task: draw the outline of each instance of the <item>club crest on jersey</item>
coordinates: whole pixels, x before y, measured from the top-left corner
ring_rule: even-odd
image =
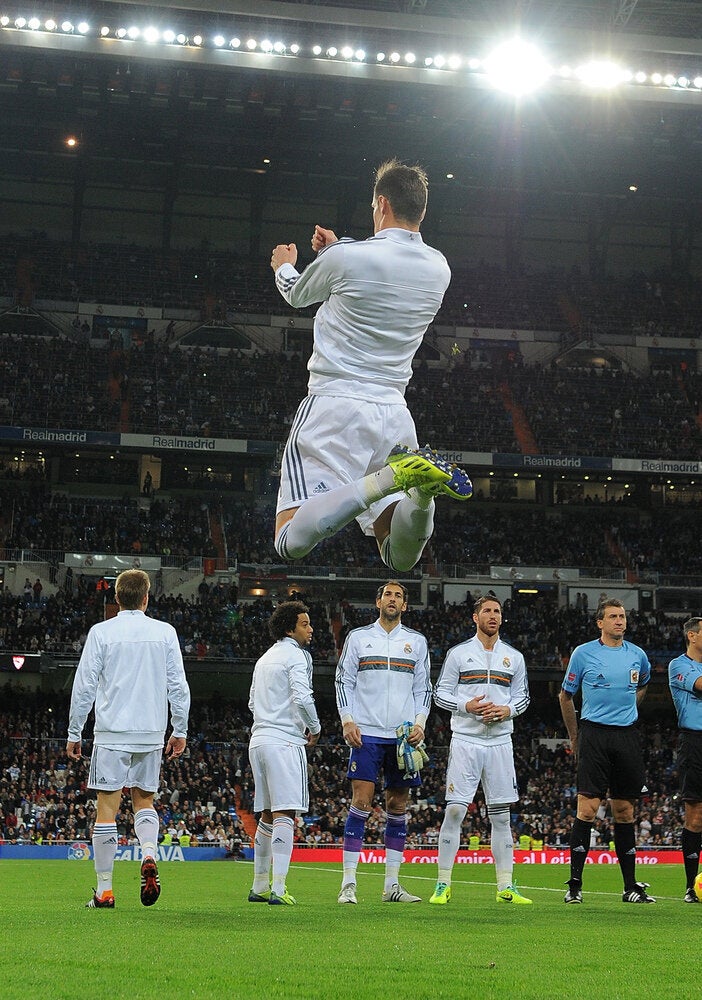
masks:
[[[404,653],[409,654],[412,652],[412,647],[411,643],[407,642],[404,646]]]
[[[506,656],[505,658],[504,656],[502,663],[503,667],[508,669],[511,667],[511,663],[510,658]]]
[[[356,771],[357,769],[357,764],[355,761],[351,763],[350,770],[352,773]]]
[[[630,683],[633,685],[637,685],[639,682],[639,670],[634,668],[630,670]]]

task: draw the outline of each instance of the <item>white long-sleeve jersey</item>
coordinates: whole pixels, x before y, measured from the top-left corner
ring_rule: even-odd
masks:
[[[527,710],[530,700],[525,662],[522,653],[498,638],[493,650],[486,650],[477,635],[449,649],[445,659],[434,692],[434,700],[437,706],[450,711],[452,735],[458,739],[490,744],[510,741],[513,728],[513,718]],[[502,722],[486,724],[477,716],[465,710],[465,703],[482,694],[486,702],[491,701],[498,705],[510,707],[510,717]]]
[[[431,704],[430,662],[426,637],[400,623],[389,633],[377,621],[370,625],[352,630],[347,637],[336,669],[336,700],[341,722],[354,721],[364,735],[396,739],[396,728],[406,720],[425,727]]]
[[[112,619],[95,624],[89,631],[74,679],[69,715],[68,740],[78,742],[90,709],[95,704],[94,745],[146,749],[163,746],[168,720],[169,704],[174,737],[187,737],[190,696],[177,634],[172,625],[147,617],[141,610],[122,610]]]
[[[420,233],[398,228],[384,229],[365,241],[342,239],[324,248],[301,274],[290,264],[282,264],[275,273],[276,287],[291,306],[301,308],[321,302],[314,321],[314,347],[308,364],[310,393],[365,398],[377,403],[401,402],[412,373],[411,363],[427,328],[438,311],[451,278],[449,265],[442,254],[424,243]]]
[[[260,657],[255,666],[250,690],[249,705],[253,720],[250,743],[251,747],[277,742],[306,745],[305,729],[313,734],[320,733],[321,727],[313,698],[312,683],[312,657],[291,637],[285,637],[274,644]]]

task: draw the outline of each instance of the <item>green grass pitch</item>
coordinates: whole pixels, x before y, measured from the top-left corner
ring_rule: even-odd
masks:
[[[2,915],[0,994],[4,1000],[109,1000],[113,998],[176,1000],[241,1000],[273,998],[316,1000],[365,1000],[396,997],[417,1000],[440,998],[562,1000],[566,998],[686,998],[698,994],[702,905],[683,904],[684,879],[681,865],[640,866],[637,877],[651,883],[656,905],[624,905],[618,866],[588,866],[585,873],[583,906],[565,906],[562,900],[568,868],[561,865],[518,865],[519,886],[535,905],[516,907],[496,903],[493,865],[456,867],[452,901],[443,907],[428,906],[436,873],[434,865],[404,865],[401,881],[424,901],[415,905],[382,904],[383,865],[365,865],[359,870],[357,907],[337,905],[340,865],[293,864],[287,885],[298,901],[297,907],[270,907],[245,901],[252,878],[251,862],[161,863],[163,892],[151,909],[139,905],[139,866],[133,862],[116,863],[114,886],[117,905],[114,911],[84,909],[95,881],[90,861],[0,861],[0,911]]]

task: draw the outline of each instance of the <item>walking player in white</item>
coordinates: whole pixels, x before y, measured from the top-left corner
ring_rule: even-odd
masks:
[[[287,891],[286,882],[292,852],[295,814],[308,812],[309,803],[306,746],[314,746],[318,741],[321,729],[312,693],[312,658],[307,650],[313,634],[308,608],[301,601],[282,602],[269,619],[269,631],[276,642],[255,663],[248,706],[254,717],[248,751],[255,785],[254,811],[260,814],[254,842],[254,881],[247,901],[281,905],[295,905],[296,899]]]
[[[179,758],[185,750],[190,699],[177,633],[171,625],[145,616],[151,580],[143,570],[128,570],[119,574],[115,584],[115,596],[119,611],[115,618],[94,625],[89,631],[73,683],[69,717],[67,756],[77,761],[81,756],[81,734],[92,705],[95,709],[95,726],[88,787],[97,791],[97,813],[92,839],[97,885],[88,908],[114,908],[113,869],[117,846],[116,816],[120,806],[123,786],[131,789],[135,833],[142,851],[140,901],[146,906],[154,905],[161,891],[156,861],[159,821],[153,802],[158,786],[169,707],[173,731],[166,745],[166,759]]]
[[[462,822],[481,782],[491,825],[491,847],[496,869],[498,902],[530,905],[531,901],[518,892],[513,881],[513,842],[510,824],[510,805],[518,799],[512,744],[513,718],[525,712],[530,702],[525,664],[523,655],[498,637],[503,615],[501,603],[495,597],[481,597],[475,602],[473,617],[477,630],[475,636],[448,651],[434,693],[435,705],[450,711],[452,735],[446,779],[446,810],[439,837],[438,882],[429,903],[445,904],[451,899],[451,874],[460,842]]]
[[[401,617],[407,606],[408,591],[397,581],[391,580],[378,589],[376,603],[380,616],[374,624],[352,630],[347,637],[337,668],[336,679],[337,704],[345,741],[351,748],[347,773],[352,785],[352,799],[344,829],[342,886],[338,898],[339,903],[356,903],[356,873],[363,842],[365,825],[371,811],[375,789],[381,769],[384,775],[386,818],[385,840],[386,862],[383,902],[418,903],[421,898],[408,892],[398,883],[406,836],[406,810],[410,788],[421,785],[420,772],[409,774],[398,767],[396,729],[406,721],[412,724],[408,739],[410,746],[421,744],[431,704],[430,662],[425,636],[402,624]]]
[[[283,455],[275,531],[275,548],[284,559],[300,559],[355,518],[366,535],[375,535],[384,563],[397,572],[407,571],[418,562],[433,529],[434,497],[441,492],[461,501],[473,495],[469,477],[426,447],[418,451],[415,426],[405,401],[405,391],[412,374],[412,360],[441,303],[451,274],[443,254],[425,244],[418,230],[426,212],[428,182],[424,169],[390,160],[377,169],[372,203],[374,236],[364,241],[338,239],[332,230],[315,227],[311,246],[318,255],[300,274],[295,267],[299,251],[294,244],[275,246],[271,258],[277,289],[295,309],[322,302],[315,316],[313,352],[309,361],[308,396],[300,403]]]

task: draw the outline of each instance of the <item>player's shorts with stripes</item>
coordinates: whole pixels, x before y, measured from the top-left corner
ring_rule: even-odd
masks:
[[[146,792],[154,792],[158,791],[163,748],[147,749],[142,752],[135,752],[129,749],[94,746],[91,757],[88,784],[88,788],[107,792],[127,788],[138,788]]]
[[[259,812],[263,810],[307,812],[309,803],[307,759],[304,745],[288,743],[269,743],[248,748],[254,783],[254,811]]]
[[[640,796],[645,784],[645,771],[638,730],[635,725],[621,727],[598,724],[589,720],[583,720],[579,726],[577,752],[577,792],[589,798],[605,798],[609,794],[614,799],[635,799]]]
[[[414,449],[418,446],[414,421],[404,402],[375,404],[363,399],[343,396],[310,395],[303,400],[298,408],[282,458],[280,484],[276,513],[298,507],[308,498],[358,480],[383,467],[390,452],[398,443]],[[373,535],[372,525],[382,512],[403,494],[397,493],[378,501],[355,519],[366,534]]]
[[[702,731],[686,729],[681,729],[679,734],[677,764],[680,786],[680,795],[683,801],[692,802],[702,802]]]
[[[518,801],[518,792],[511,740],[490,745],[455,738],[451,740],[446,777],[446,801],[469,804],[474,800],[479,782],[482,786],[483,794],[487,805],[510,804]]]

